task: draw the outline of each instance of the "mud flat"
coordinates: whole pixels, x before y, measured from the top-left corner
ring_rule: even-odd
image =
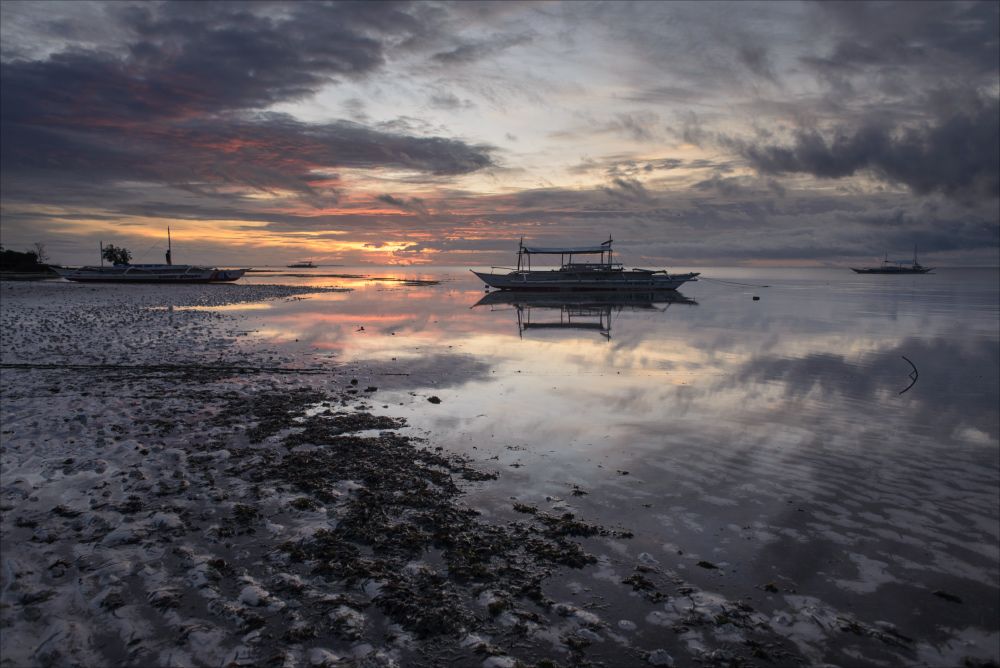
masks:
[[[844,635],[868,638],[890,652],[910,651],[914,641],[888,624],[873,624],[802,601],[802,617],[765,615],[751,602],[704,591],[645,553],[624,572],[607,556],[611,546],[633,539],[629,526],[599,526],[560,503],[477,508],[467,503],[468,492],[498,483],[499,472],[409,433],[402,419],[378,413],[380,370],[302,362],[256,343],[238,316],[218,309],[236,303],[301,298],[320,289],[277,286],[90,287],[56,284],[5,284],[0,312],[2,396],[0,623],[4,666],[193,666],[472,665],[485,667],[611,665],[797,665],[808,663],[784,628],[803,628],[807,616]],[[613,590],[606,600],[571,589],[585,576]]]

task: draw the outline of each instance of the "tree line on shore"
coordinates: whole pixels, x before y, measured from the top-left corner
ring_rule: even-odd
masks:
[[[44,244],[36,243],[32,250],[21,252],[5,248],[0,244],[0,271],[46,271],[48,258]]]
[[[35,243],[32,249],[23,252],[5,248],[0,244],[0,271],[11,272],[42,272],[48,270],[48,255],[43,243]],[[125,248],[109,244],[102,247],[102,259],[116,265],[129,264],[132,258],[131,252]]]

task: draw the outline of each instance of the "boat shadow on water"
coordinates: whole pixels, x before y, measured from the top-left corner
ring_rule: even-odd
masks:
[[[487,307],[494,311],[515,311],[519,335],[522,339],[525,333],[534,330],[583,330],[596,331],[606,339],[611,340],[611,328],[613,317],[624,311],[665,311],[674,304],[697,305],[696,301],[674,290],[557,292],[547,291],[509,291],[501,290],[488,293],[469,308]]]

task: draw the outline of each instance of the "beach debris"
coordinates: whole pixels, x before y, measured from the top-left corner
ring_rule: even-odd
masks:
[[[697,562],[697,566],[706,569],[719,569],[719,566],[709,561],[705,560],[701,560]]]
[[[908,362],[912,368],[912,372],[908,375],[911,380],[910,384],[905,388],[897,394],[900,395],[906,392],[913,387],[919,378],[919,374],[915,365],[912,361],[905,356],[901,356],[904,360]]]
[[[427,398],[427,402],[434,404],[439,404],[441,403],[441,399],[439,397],[435,396],[431,396]]]

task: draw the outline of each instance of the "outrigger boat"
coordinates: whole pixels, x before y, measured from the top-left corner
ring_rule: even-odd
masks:
[[[612,238],[598,245],[582,247],[525,247],[522,240],[519,246],[517,268],[507,273],[490,273],[471,271],[489,286],[503,290],[675,290],[685,282],[697,280],[699,273],[671,274],[664,270],[638,269],[625,269],[623,264],[613,262]],[[532,270],[531,259],[533,255],[560,255],[560,265],[558,269]],[[574,262],[574,256],[600,255],[599,262]]]
[[[914,254],[911,266],[906,266],[907,261],[889,261],[887,251],[880,267],[858,268],[851,268],[855,273],[862,274],[925,274],[931,272],[933,268],[924,267],[920,265],[917,259],[917,249],[915,245],[914,250]]]
[[[116,264],[108,267],[103,264],[103,244],[100,245],[102,265],[98,266],[87,266],[76,268],[52,267],[61,277],[77,282],[146,283],[207,283],[236,281],[244,275],[248,269],[222,269],[211,267],[172,264],[170,235],[168,227],[168,249],[166,253],[166,264]]]

